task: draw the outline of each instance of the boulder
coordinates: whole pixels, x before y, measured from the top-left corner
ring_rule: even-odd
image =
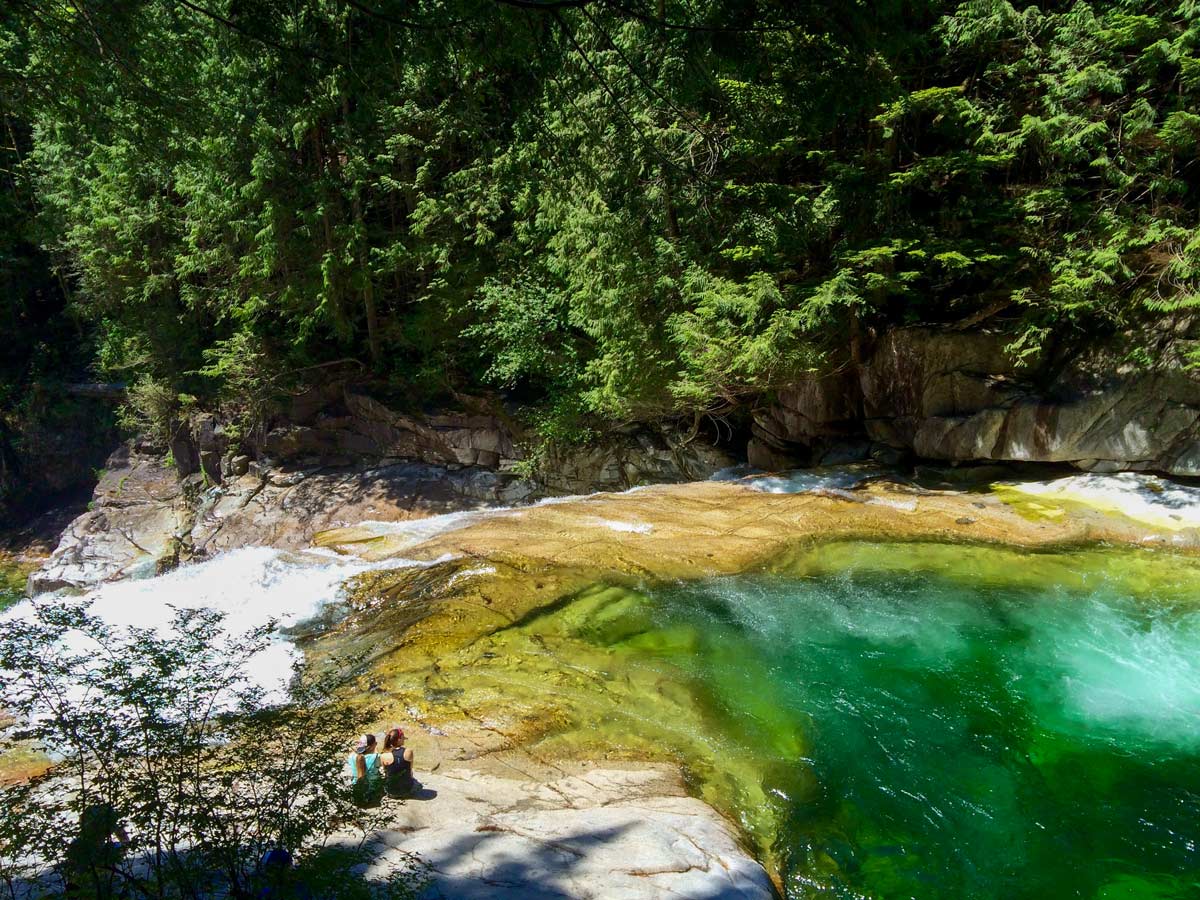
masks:
[[[182,487],[174,470],[157,457],[141,454],[126,444],[111,455],[94,493],[89,510],[71,522],[62,535],[56,548],[44,565],[29,578],[29,592],[35,593],[62,588],[82,588],[96,583],[143,572],[152,573],[158,559],[170,553],[177,534],[189,518]]]
[[[184,478],[200,470],[200,464],[199,453],[187,428],[181,425],[175,425],[168,441],[169,456],[174,462],[176,472],[179,478]]]
[[[383,457],[391,456],[415,459],[427,462],[455,462],[456,458],[453,449],[443,441],[438,433],[424,422],[396,412],[367,395],[347,391],[345,401],[350,414],[349,429],[363,439],[357,443],[351,442],[344,448],[349,451]]]
[[[848,368],[830,374],[808,373],[789,386],[778,391],[771,402],[755,409],[752,414],[751,437],[747,449],[747,461],[759,469],[774,470],[821,464],[827,460],[848,457],[845,462],[865,458],[868,448],[861,438],[861,401],[856,378]]]

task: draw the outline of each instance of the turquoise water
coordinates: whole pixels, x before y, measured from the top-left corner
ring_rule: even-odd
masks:
[[[969,553],[961,566],[907,564],[907,545],[863,545],[844,550],[837,565],[803,567],[629,594],[571,617],[569,631],[626,668],[650,670],[687,689],[703,711],[705,738],[715,749],[703,794],[720,791],[722,758],[742,770],[749,759],[770,809],[746,808],[748,795],[717,798],[746,821],[773,821],[772,848],[791,897],[1046,898],[1200,898],[1200,598],[1170,575],[1173,558],[1137,558],[1132,577],[1107,561],[1068,579],[1054,573],[1073,570],[1070,557],[1010,555],[996,571],[975,575]]]

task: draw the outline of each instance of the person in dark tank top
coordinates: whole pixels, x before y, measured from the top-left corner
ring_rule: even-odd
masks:
[[[380,756],[387,796],[394,799],[402,799],[411,795],[414,787],[414,780],[412,772],[414,755],[412,750],[405,746],[405,734],[399,727],[395,727],[386,733],[382,752]]]

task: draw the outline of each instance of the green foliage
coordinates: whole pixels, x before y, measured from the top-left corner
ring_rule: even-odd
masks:
[[[332,692],[339,672],[317,680],[299,672],[286,698],[269,698],[247,678],[248,663],[270,642],[271,624],[242,635],[227,635],[217,613],[181,609],[165,631],[105,625],[76,601],[39,602],[31,616],[0,623],[0,671],[6,672],[0,703],[20,724],[0,741],[0,750],[19,744],[45,753],[56,763],[32,782],[0,788],[0,876],[9,882],[58,871],[88,894],[159,898],[193,896],[202,884],[206,896],[249,896],[260,887],[259,861],[271,847],[288,847],[301,863],[300,874],[339,888],[326,896],[354,898],[372,895],[351,870],[358,858],[328,854],[322,847],[335,830],[365,833],[371,819],[353,804],[342,777],[347,736],[357,733],[370,713],[340,703]],[[83,844],[71,844],[79,828],[46,827],[50,822],[75,821],[96,805],[107,805],[125,826],[131,845],[99,866],[83,865]],[[383,896],[408,897],[415,869],[407,864],[384,885]]]
[[[226,430],[227,436],[232,442],[244,437],[261,437],[275,400],[283,390],[290,373],[281,372],[260,338],[251,332],[238,331],[229,338],[216,342],[202,353],[207,364],[198,372],[218,385],[217,395],[228,410],[233,413],[230,424]]]
[[[32,567],[28,564],[22,564],[14,561],[0,553],[0,612],[22,599],[24,595],[26,580]]]
[[[130,385],[127,392],[127,401],[120,409],[118,419],[119,425],[129,433],[145,435],[165,451],[180,424],[181,398],[168,382],[144,375],[137,381]]]
[[[1200,6],[1164,0],[1025,4],[999,0],[879,2],[869,10],[825,4],[666,0],[666,29],[627,5],[600,0],[551,10],[484,0],[307,4],[302,14],[262,0],[205,7],[147,0],[120,8],[90,0],[38,17],[17,9],[2,20],[0,54],[14,77],[3,98],[23,132],[19,207],[0,207],[12,257],[49,254],[77,318],[95,330],[98,366],[113,377],[238,406],[247,432],[259,426],[284,379],[319,380],[323,363],[347,359],[416,400],[492,384],[564,421],[589,416],[594,425],[714,410],[818,365],[840,365],[882,326],[982,322],[1012,330],[1014,351],[1035,359],[1045,340],[1172,328],[1194,301],[1200,129]]]
[[[717,401],[733,406],[743,396],[781,385],[820,362],[819,352],[814,349],[804,313],[814,305],[812,300],[800,310],[789,309],[775,280],[761,272],[751,276],[743,283],[713,277],[696,268],[685,274],[681,292],[687,308],[668,321],[668,330],[685,367],[670,386],[674,396],[687,405],[703,409]]]

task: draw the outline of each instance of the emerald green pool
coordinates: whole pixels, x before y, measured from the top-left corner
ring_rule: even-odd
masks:
[[[763,573],[632,591],[601,586],[496,638],[507,654],[526,654],[519,671],[554,660],[575,670],[559,689],[577,692],[577,719],[566,732],[591,740],[648,742],[688,764],[701,794],[739,818],[782,872],[789,897],[890,898],[1200,898],[1200,572],[1192,559],[1129,550],[1042,554],[936,545],[850,543],[812,549]]]

